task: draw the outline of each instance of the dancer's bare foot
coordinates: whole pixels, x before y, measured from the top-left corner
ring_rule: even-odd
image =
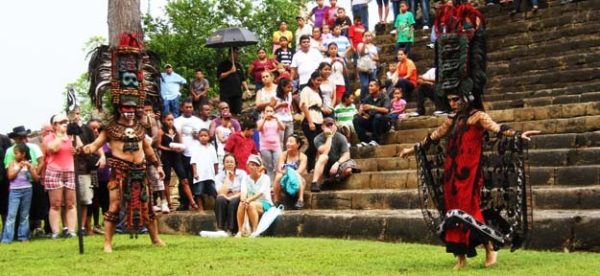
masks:
[[[161,239],[157,239],[153,241],[152,240],[153,245],[157,246],[158,247],[164,247],[166,246],[166,242],[165,244]]]
[[[104,252],[107,253],[111,253],[112,251],[112,245],[110,244],[104,244]]]
[[[465,267],[466,265],[466,257],[463,255],[459,255],[458,257],[457,255],[457,260],[456,264],[453,269],[455,270],[459,270]]]
[[[489,268],[495,265],[497,260],[497,252],[492,250],[493,251],[486,251],[486,259],[484,265],[485,268]]]

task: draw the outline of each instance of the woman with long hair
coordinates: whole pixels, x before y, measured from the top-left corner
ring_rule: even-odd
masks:
[[[320,87],[322,80],[321,73],[317,70],[311,74],[308,84],[300,93],[300,108],[304,115],[304,118],[302,122],[302,129],[304,134],[308,140],[308,147],[306,151],[306,154],[308,158],[308,170],[311,171],[314,167],[317,150],[314,144],[314,139],[318,134],[322,132],[321,127],[323,120],[323,111],[324,107]]]
[[[281,133],[280,139],[282,146],[282,150],[284,146],[285,148],[284,141],[287,141],[287,138],[293,134],[294,128],[294,122],[292,112],[292,103],[293,99],[292,94],[293,88],[292,84],[290,80],[286,78],[281,78],[277,86],[277,91],[276,95],[277,99],[277,103],[275,107],[275,116],[284,124],[285,128]]]
[[[165,185],[164,194],[165,201],[163,201],[161,207],[162,211],[171,210],[172,206],[170,196],[171,170],[174,170],[177,176],[185,194],[179,196],[186,196],[189,201],[192,208],[195,209],[199,207],[195,204],[187,176],[184,169],[182,156],[183,148],[182,140],[177,130],[174,125],[174,116],[171,112],[164,113],[162,120],[164,125],[159,130],[157,136],[157,147],[161,152],[161,160],[165,174],[164,181]]]
[[[302,140],[299,136],[293,135],[286,140],[286,150],[279,157],[277,168],[277,172],[273,184],[273,194],[276,207],[280,201],[282,189],[281,180],[284,175],[290,173],[296,173],[298,177],[297,178],[300,182],[298,187],[297,196],[297,200],[295,206],[298,210],[304,208],[304,198],[305,182],[303,176],[306,172],[307,162],[307,157],[303,152],[299,151],[303,144]],[[297,195],[289,195],[293,197]]]
[[[267,106],[275,107],[277,101],[276,96],[277,90],[277,86],[274,82],[274,78],[273,73],[268,71],[264,71],[260,74],[263,85],[260,89],[257,89],[255,104],[257,109],[261,111]]]
[[[361,89],[360,100],[367,96],[368,92],[368,86],[370,81],[376,79],[377,73],[377,63],[379,59],[377,47],[373,44],[374,34],[370,32],[365,32],[363,35],[363,42],[357,45],[357,50],[359,58],[359,64],[361,61],[361,59],[368,59],[372,62],[371,64],[371,68],[366,68],[361,72],[360,68],[358,73]]]
[[[264,84],[261,78],[263,72],[272,72],[276,71],[277,63],[278,62],[273,59],[268,58],[266,50],[263,46],[257,50],[257,58],[250,63],[248,70],[248,72],[253,78],[257,91],[261,89]]]
[[[240,201],[241,187],[242,179],[247,176],[245,171],[237,168],[237,160],[233,154],[226,154],[223,159],[223,169],[215,177],[215,182],[217,194],[214,211],[217,222],[217,228],[230,234],[238,232],[238,226],[236,218],[238,207]]]
[[[345,79],[347,72],[347,68],[345,60],[338,55],[338,47],[336,43],[332,42],[327,45],[327,51],[325,56],[324,61],[329,63],[331,65],[332,71],[331,75],[332,81],[335,85],[335,90],[334,107],[339,103],[342,96],[346,92]]]

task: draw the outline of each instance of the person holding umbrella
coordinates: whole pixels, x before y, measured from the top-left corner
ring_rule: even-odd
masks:
[[[217,68],[217,76],[219,80],[219,86],[220,100],[229,104],[232,114],[240,114],[242,107],[242,94],[243,96],[242,87],[248,94],[249,90],[246,80],[245,82],[245,75],[242,66],[236,62],[232,62],[239,58],[239,53],[238,48],[229,48],[229,58],[220,63]]]

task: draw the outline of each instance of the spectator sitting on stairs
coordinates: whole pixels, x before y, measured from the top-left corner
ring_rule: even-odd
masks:
[[[320,192],[321,188],[318,182],[323,175],[329,178],[333,177],[333,181],[339,181],[344,179],[351,175],[354,172],[359,172],[355,161],[350,158],[350,153],[347,140],[343,135],[337,132],[337,128],[335,125],[335,121],[331,118],[325,118],[321,127],[323,132],[315,137],[314,140],[315,145],[318,151],[318,157],[316,162],[311,185],[311,192]]]
[[[436,68],[434,67],[428,70],[425,74],[419,76],[417,82],[417,89],[416,93],[417,101],[417,116],[425,115],[425,108],[424,106],[425,98],[429,98],[430,100],[434,102],[435,108],[434,115],[443,115],[449,112],[450,108],[447,99],[443,97],[436,95],[435,90],[435,82]]]
[[[389,113],[390,100],[386,94],[380,91],[380,83],[376,80],[371,80],[368,85],[369,95],[360,101],[359,114],[353,120],[353,124],[359,139],[361,142],[358,146],[365,146],[369,145],[374,146],[379,146],[381,135],[385,133],[389,130],[389,118],[385,116]],[[372,133],[371,138],[367,135],[367,130]]]
[[[282,191],[286,193],[290,196],[295,196],[288,191],[293,190],[294,186],[290,187],[287,185],[292,185],[295,178],[299,181],[296,193],[297,197],[295,208],[300,209],[304,208],[304,199],[305,181],[303,176],[306,172],[307,162],[307,157],[303,152],[299,151],[303,144],[303,140],[297,135],[290,135],[286,142],[286,150],[280,156],[278,162],[276,175],[273,184],[273,193],[274,205],[278,207],[281,197],[281,193]],[[283,184],[282,181],[283,176],[291,173],[295,173],[296,177],[288,176]]]

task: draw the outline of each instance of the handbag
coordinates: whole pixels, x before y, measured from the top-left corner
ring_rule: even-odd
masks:
[[[372,71],[376,68],[376,64],[368,54],[365,54],[358,59],[357,64],[357,68],[359,72],[368,73]]]

